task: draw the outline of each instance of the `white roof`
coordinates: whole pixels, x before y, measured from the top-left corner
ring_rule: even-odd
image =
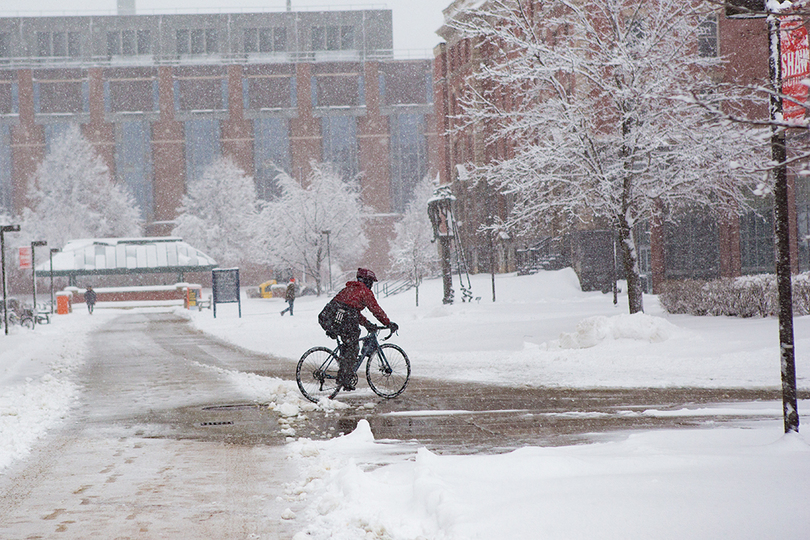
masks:
[[[206,271],[216,267],[216,261],[199,250],[191,246],[178,237],[146,237],[138,238],[83,239],[68,242],[61,251],[53,254],[53,274],[58,276],[73,275],[94,275],[140,273],[183,272]],[[50,273],[50,258],[36,266],[37,272]]]

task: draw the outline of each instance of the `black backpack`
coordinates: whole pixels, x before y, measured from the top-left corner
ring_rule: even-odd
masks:
[[[358,316],[352,316],[357,310],[331,299],[318,315],[318,320],[320,325],[331,339],[340,334],[344,327],[351,324],[352,319],[355,319],[355,325],[357,324],[356,320]]]

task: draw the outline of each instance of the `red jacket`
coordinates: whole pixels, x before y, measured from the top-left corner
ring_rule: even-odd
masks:
[[[358,310],[358,313],[367,307],[371,312],[382,324],[387,326],[391,322],[386,314],[378,304],[372,291],[359,281],[348,281],[346,285],[334,298],[334,300],[341,303]],[[369,321],[360,313],[360,324],[365,326]]]

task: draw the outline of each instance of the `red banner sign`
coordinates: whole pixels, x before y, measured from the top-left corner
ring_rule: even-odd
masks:
[[[804,105],[808,96],[807,80],[810,75],[810,42],[807,29],[804,25],[801,17],[791,16],[782,18],[780,22],[781,35],[782,93],[787,97],[783,99],[783,118],[787,120],[804,120],[806,110]]]
[[[30,246],[24,247],[19,247],[19,269],[32,269],[32,250]]]

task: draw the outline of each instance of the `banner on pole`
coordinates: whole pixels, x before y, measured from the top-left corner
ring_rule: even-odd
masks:
[[[32,260],[32,249],[29,245],[25,247],[19,247],[19,268],[24,270],[28,270],[32,269],[33,265]]]
[[[780,34],[782,82],[783,105],[783,119],[788,120],[803,120],[805,116],[808,93],[807,79],[810,75],[810,41],[807,29],[803,24],[802,18],[798,16],[781,17],[780,24]]]

